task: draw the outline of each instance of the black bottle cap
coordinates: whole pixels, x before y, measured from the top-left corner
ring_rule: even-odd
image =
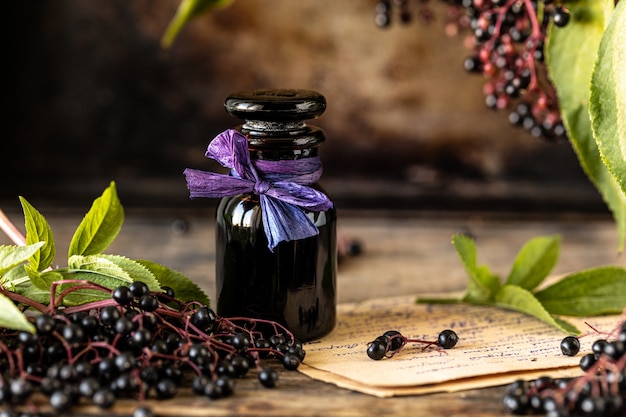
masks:
[[[228,113],[235,117],[248,120],[271,121],[292,121],[312,119],[319,117],[326,109],[326,101],[324,96],[314,91],[297,89],[261,89],[259,90],[242,91],[230,95],[226,98],[224,105]]]

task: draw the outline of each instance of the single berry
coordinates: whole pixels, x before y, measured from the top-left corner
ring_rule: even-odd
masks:
[[[367,349],[367,354],[371,359],[376,360],[380,360],[385,357],[387,352],[386,345],[379,341],[375,341],[371,342]]]
[[[145,294],[139,298],[139,308],[144,311],[148,312],[152,312],[156,310],[159,306],[159,302],[156,296],[155,296],[151,294]]]
[[[138,281],[133,281],[129,286],[129,288],[131,292],[136,298],[140,298],[144,295],[149,294],[150,291],[148,285],[142,282]]]
[[[395,351],[399,349],[405,344],[405,340],[404,338],[399,331],[394,330],[390,330],[386,332],[382,335],[387,337],[389,341],[388,343],[390,343],[389,348],[391,351]]]
[[[449,349],[453,347],[457,344],[458,340],[458,336],[453,330],[447,329],[439,333],[437,344],[445,349]]]
[[[580,342],[578,338],[574,336],[567,336],[561,341],[560,346],[563,355],[570,356],[574,356],[578,354],[580,349]]]
[[[275,387],[279,379],[278,372],[273,369],[269,368],[264,368],[259,372],[258,377],[259,381],[264,387],[271,388]]]
[[[133,294],[128,286],[119,286],[112,291],[112,298],[119,304],[125,306],[130,304],[133,300]]]

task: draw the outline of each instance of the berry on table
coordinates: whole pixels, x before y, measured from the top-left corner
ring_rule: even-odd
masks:
[[[569,356],[573,356],[577,355],[580,350],[580,342],[578,338],[574,336],[567,336],[561,341],[560,346],[561,351],[564,355]]]

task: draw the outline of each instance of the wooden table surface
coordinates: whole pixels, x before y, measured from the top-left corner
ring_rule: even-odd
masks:
[[[505,276],[518,250],[526,240],[539,235],[558,234],[562,237],[561,256],[554,273],[558,274],[605,264],[624,265],[624,260],[617,251],[617,235],[614,223],[608,216],[571,214],[567,215],[526,216],[518,214],[451,213],[358,212],[340,210],[339,232],[342,239],[355,239],[362,243],[362,255],[343,259],[339,266],[338,281],[338,302],[353,302],[379,297],[426,292],[462,290],[466,282],[465,273],[450,242],[453,233],[470,233],[476,239],[480,262],[489,264],[495,272]],[[280,384],[274,389],[264,389],[253,377],[237,380],[236,392],[232,397],[215,401],[189,395],[185,390],[174,399],[151,403],[158,416],[380,416],[440,416],[500,416],[505,414],[501,403],[504,387],[383,399],[347,390],[311,379],[297,372],[280,369]],[[214,225],[212,212],[203,213],[196,210],[170,209],[166,210],[128,210],[121,233],[107,252],[140,259],[149,259],[179,270],[192,278],[213,298],[215,292],[214,269]],[[71,235],[84,213],[69,210],[50,210],[40,209],[51,225],[57,241],[58,265],[65,265],[64,257]],[[137,402],[124,400],[105,413],[93,407],[83,407],[76,410],[74,416],[104,415],[117,416],[131,415]],[[23,229],[22,212],[4,209],[12,220]],[[0,236],[0,244],[10,243],[6,236]]]

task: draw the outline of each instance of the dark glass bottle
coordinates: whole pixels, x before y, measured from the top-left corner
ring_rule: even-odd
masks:
[[[334,208],[319,212],[305,212],[319,230],[318,235],[303,239],[280,242],[273,252],[269,249],[263,225],[259,196],[255,194],[242,194],[220,199],[217,212],[216,257],[217,314],[227,317],[243,316],[275,321],[285,325],[299,339],[305,341],[320,337],[332,330],[336,320],[336,212]],[[308,90],[256,90],[230,95],[225,102],[225,108],[233,116],[246,121],[235,128],[247,138],[251,159],[277,160],[309,158],[318,156],[318,147],[326,140],[323,131],[316,127],[307,125],[305,120],[319,117],[325,111],[326,101],[322,95]],[[318,183],[309,186],[323,191]]]

